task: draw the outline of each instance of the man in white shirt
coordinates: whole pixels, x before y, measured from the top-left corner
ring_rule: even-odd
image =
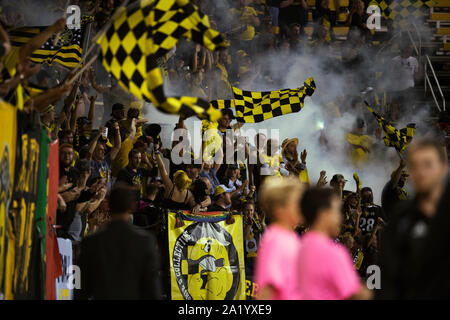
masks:
[[[414,103],[414,95],[413,89],[415,85],[415,80],[419,73],[419,64],[417,59],[412,56],[412,46],[404,45],[400,50],[400,55],[392,59],[392,80],[391,87],[393,90],[391,104],[392,120],[397,120],[398,118],[397,112],[403,113],[406,107]]]
[[[418,74],[419,68],[418,60],[412,56],[412,48],[408,46],[401,48],[400,55],[395,57],[392,61],[394,65],[393,68],[396,72],[399,72],[397,86],[396,91],[402,91],[414,87],[414,82],[415,78]]]

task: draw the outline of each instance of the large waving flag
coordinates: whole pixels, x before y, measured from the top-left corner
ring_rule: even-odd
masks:
[[[401,155],[405,149],[414,136],[416,128],[414,123],[409,123],[406,127],[399,130],[394,127],[387,122],[383,117],[374,111],[365,100],[365,103],[369,110],[375,117],[377,121],[383,130],[385,134],[384,141],[385,145],[389,147],[394,147]]]
[[[260,122],[271,118],[280,116],[295,112],[299,112],[303,107],[305,98],[312,95],[316,88],[313,77],[306,79],[302,87],[294,89],[285,89],[273,91],[261,92],[246,91],[233,87],[234,99],[230,100],[219,100],[211,101],[211,105],[217,109],[232,108],[236,108],[236,118],[238,122],[253,123]]]
[[[122,10],[105,34],[99,38],[98,42],[101,48],[101,58],[104,66],[118,81],[121,86],[139,98],[151,103],[162,112],[173,114],[183,114],[186,118],[195,115],[202,119],[216,120],[221,117],[221,112],[211,107],[208,102],[195,97],[166,97],[163,88],[163,78],[157,60],[171,50],[181,37],[193,40],[211,50],[215,50],[228,46],[224,40],[218,32],[210,28],[208,17],[199,11],[197,7],[192,4],[187,0],[138,0]]]

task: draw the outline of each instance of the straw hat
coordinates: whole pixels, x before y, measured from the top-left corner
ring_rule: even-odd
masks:
[[[296,147],[298,146],[298,142],[299,142],[297,138],[293,138],[289,139],[286,139],[283,141],[281,146],[282,148],[281,154],[284,155],[285,151],[285,148],[291,143],[295,143]]]

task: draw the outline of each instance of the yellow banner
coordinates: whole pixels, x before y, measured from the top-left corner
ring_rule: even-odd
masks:
[[[170,212],[168,218],[168,232],[171,278],[171,296],[173,300],[246,300],[246,286],[243,241],[243,223],[241,214],[233,215],[234,223],[227,224],[222,213],[206,213],[202,216],[196,217],[184,217],[183,226],[176,228],[177,213]]]
[[[13,188],[15,156],[16,149],[17,127],[17,109],[13,106],[3,101],[0,101],[0,128],[2,128],[0,131],[0,286],[3,282],[3,278],[5,270],[4,261],[5,263],[5,245],[6,223],[6,219],[9,208],[10,201]],[[4,289],[0,287],[0,293]]]

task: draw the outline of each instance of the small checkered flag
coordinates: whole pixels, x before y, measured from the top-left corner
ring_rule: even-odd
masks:
[[[414,123],[408,124],[406,127],[399,130],[394,127],[387,122],[383,117],[374,111],[366,101],[364,101],[370,112],[373,114],[381,128],[382,128],[385,134],[384,141],[385,145],[389,147],[394,147],[402,155],[407,146],[413,138],[415,133],[416,128]]]

